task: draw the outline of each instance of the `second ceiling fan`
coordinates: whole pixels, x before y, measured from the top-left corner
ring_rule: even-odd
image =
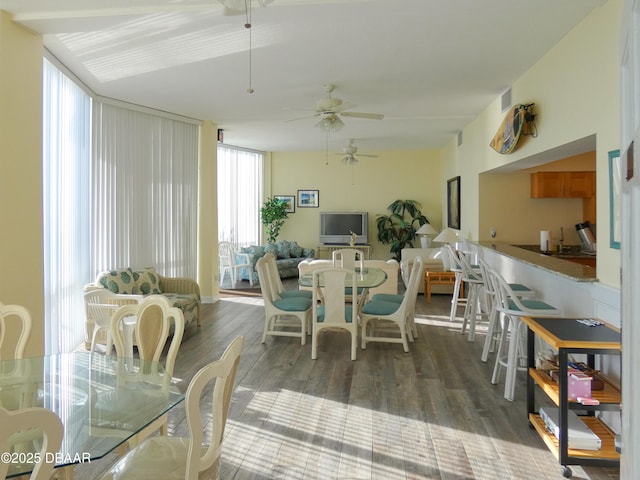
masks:
[[[354,139],[350,139],[348,146],[344,147],[342,153],[337,153],[337,155],[344,155],[341,161],[346,165],[352,166],[358,163],[358,157],[364,157],[377,158],[377,155],[363,154],[358,154],[358,147],[354,143]]]
[[[385,118],[382,114],[347,111],[347,110],[356,106],[350,103],[343,103],[342,99],[331,96],[336,87],[332,84],[325,84],[323,87],[327,95],[316,101],[315,113],[310,117],[302,117],[307,118],[320,117],[320,121],[315,126],[325,131],[330,132],[339,131],[344,125],[339,116],[379,120]]]

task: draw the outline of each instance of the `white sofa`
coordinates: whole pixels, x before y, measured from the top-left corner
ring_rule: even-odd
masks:
[[[414,259],[419,255],[423,260],[425,270],[434,271],[444,271],[442,259],[442,254],[440,248],[406,248],[401,251],[401,260],[400,265],[401,277],[406,288]],[[432,288],[432,293],[441,294],[453,294],[453,286],[443,285],[434,285]],[[425,284],[423,279],[419,284],[419,292],[424,293]]]
[[[364,267],[379,268],[383,269],[387,275],[387,279],[382,285],[369,289],[369,295],[374,295],[377,293],[383,293],[398,294],[398,285],[399,265],[396,260],[382,261],[384,260],[364,260]],[[299,277],[316,269],[323,268],[327,268],[332,266],[332,260],[315,259],[306,259],[298,264]],[[299,287],[303,289],[311,290],[311,287]]]

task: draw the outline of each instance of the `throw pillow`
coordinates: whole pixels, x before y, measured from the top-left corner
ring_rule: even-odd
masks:
[[[291,258],[290,249],[290,245],[288,241],[283,240],[283,241],[277,243],[278,254],[278,258],[285,259]]]
[[[136,287],[133,272],[128,268],[122,268],[103,272],[98,275],[98,283],[112,292],[118,294],[133,294]]]
[[[278,247],[273,243],[268,243],[264,248],[265,255],[267,253],[272,253],[277,259],[278,255]]]
[[[155,268],[151,267],[133,271],[134,277],[136,281],[137,293],[145,295],[162,293],[160,286],[160,280]]]
[[[290,249],[291,257],[294,258],[298,258],[302,257],[303,249],[303,248],[298,245],[296,241],[292,241],[290,244]]]

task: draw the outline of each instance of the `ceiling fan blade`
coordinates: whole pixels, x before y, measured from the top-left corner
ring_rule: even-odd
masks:
[[[379,155],[362,154],[358,154],[360,153],[356,154],[356,156],[360,157],[364,157],[377,158],[378,156]]]
[[[292,122],[296,121],[310,119],[318,116],[321,114],[316,114],[312,115],[308,115],[303,117],[299,117],[286,120],[283,121],[287,122]]]
[[[352,117],[370,119],[380,120],[384,118],[384,115],[380,114],[367,113],[353,112],[341,112],[340,115],[347,117]]]

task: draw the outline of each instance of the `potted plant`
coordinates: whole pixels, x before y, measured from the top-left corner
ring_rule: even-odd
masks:
[[[266,230],[268,243],[275,243],[280,229],[288,217],[287,210],[287,203],[274,197],[271,197],[266,200],[260,211],[262,222]]]
[[[390,245],[390,251],[393,258],[399,261],[402,249],[408,247],[413,247],[413,242],[416,238],[416,230],[426,223],[429,223],[427,218],[422,213],[420,203],[414,200],[396,200],[386,208],[391,212],[389,215],[378,215],[376,220],[377,232],[377,238],[380,243]]]

